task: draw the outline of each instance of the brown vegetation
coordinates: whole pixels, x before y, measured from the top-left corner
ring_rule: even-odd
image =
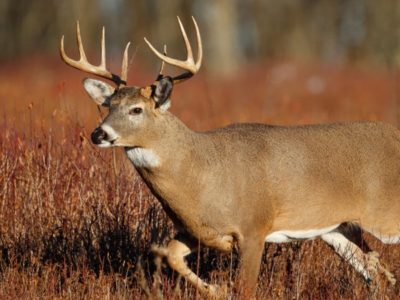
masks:
[[[173,234],[172,225],[120,150],[101,150],[92,146],[88,138],[99,117],[95,107],[83,93],[77,73],[65,67],[57,60],[51,61],[39,57],[28,63],[22,60],[4,64],[0,73],[0,95],[2,99],[0,133],[0,298],[91,298],[120,298],[133,299],[150,295],[155,296],[193,298],[198,294],[161,263],[155,263],[149,249],[153,243],[164,244]],[[397,124],[397,104],[396,75],[388,72],[326,66],[313,67],[286,62],[259,66],[250,66],[228,81],[212,81],[203,73],[187,84],[178,87],[174,93],[172,110],[191,128],[203,130],[235,122],[264,122],[282,124],[314,123],[353,120],[380,120]],[[257,294],[260,299],[271,298],[331,299],[346,298],[396,298],[400,293],[400,286],[367,286],[361,277],[320,240],[288,244],[266,244]],[[236,251],[226,256],[202,247],[199,255],[194,254],[188,258],[192,268],[210,281],[228,283],[234,280],[237,263]],[[364,233],[371,247],[381,253],[382,260],[400,281],[400,246],[386,246]],[[129,81],[139,85],[151,82],[152,75],[133,75]],[[228,285],[228,292],[235,296],[235,285]],[[139,66],[135,66],[135,74],[141,74]]]

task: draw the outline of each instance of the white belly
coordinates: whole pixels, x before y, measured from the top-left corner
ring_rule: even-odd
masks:
[[[317,237],[330,232],[337,228],[340,224],[339,224],[328,227],[319,229],[303,230],[287,230],[277,231],[272,233],[267,236],[265,240],[266,242],[281,243],[307,239],[313,239]]]

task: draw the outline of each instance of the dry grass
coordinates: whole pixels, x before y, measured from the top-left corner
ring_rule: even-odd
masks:
[[[57,62],[47,64],[42,58],[37,58],[27,66],[24,61],[4,64],[0,76],[0,97],[4,99],[1,113],[4,117],[0,127],[0,298],[25,299],[69,298],[112,299],[160,298],[196,298],[197,292],[174,274],[160,262],[154,264],[154,257],[148,252],[152,243],[165,244],[174,232],[171,224],[159,206],[120,151],[100,150],[92,146],[87,139],[98,118],[95,107],[82,92],[75,71],[71,71]],[[371,71],[352,68],[312,67],[289,63],[250,67],[231,80],[214,82],[203,75],[177,89],[174,96],[173,111],[193,129],[206,129],[236,121],[253,121],[286,124],[326,122],[342,120],[377,119],[395,123],[397,114],[395,80],[394,75],[383,71]],[[349,265],[338,258],[330,248],[319,240],[280,245],[267,244],[260,275],[257,294],[259,298],[307,299],[395,298],[400,294],[400,285],[368,287]],[[235,280],[238,254],[222,255],[209,249],[201,249],[200,254],[189,257],[190,267],[211,282],[226,283]],[[383,245],[369,236],[365,236],[372,247],[380,252],[383,260],[400,280],[400,247]],[[151,81],[151,75],[140,78],[132,78],[131,82],[145,83]],[[228,287],[229,294],[235,297],[235,285]],[[33,79],[30,75],[33,69],[40,70]]]

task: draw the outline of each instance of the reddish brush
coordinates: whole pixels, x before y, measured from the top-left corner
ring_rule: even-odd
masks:
[[[171,225],[161,209],[118,150],[115,154],[115,161],[111,152],[95,149],[87,139],[98,117],[95,109],[80,90],[80,82],[74,78],[75,74],[58,64],[47,64],[39,58],[28,66],[23,62],[13,65],[13,81],[9,76],[10,68],[5,65],[0,76],[0,95],[5,101],[0,114],[5,117],[0,125],[0,298],[39,298],[85,297],[94,299],[109,296],[117,298],[137,298],[146,294],[155,297],[161,293],[166,297],[195,298],[196,291],[182,282],[173,274],[159,271],[163,264],[155,265],[149,251],[152,244],[166,242],[171,236]],[[370,73],[352,69],[343,70],[305,67],[291,64],[250,69],[228,82],[210,83],[200,73],[197,83],[189,82],[176,92],[172,110],[194,129],[205,129],[235,121],[260,121],[278,123],[308,123],[362,119],[376,119],[396,123],[396,108],[393,98],[393,79],[386,73]],[[347,264],[343,262],[320,240],[297,244],[267,245],[263,260],[257,293],[258,298],[356,298],[381,297],[396,298],[400,293],[400,286],[367,286],[359,275]],[[203,248],[199,255],[189,258],[192,269],[211,282],[235,282],[237,253],[222,255]],[[384,245],[366,234],[367,241],[381,253],[381,260],[394,272],[396,277],[400,277],[400,247]],[[239,288],[234,285],[227,286],[228,293],[235,297]],[[43,71],[33,80],[29,80],[32,68]],[[248,81],[247,90],[241,90],[236,82]],[[324,81],[311,80],[311,93],[307,85],[311,77]],[[22,91],[20,82],[26,82],[28,86]],[[75,107],[76,102],[80,104],[79,112]],[[215,99],[226,99],[229,104]]]

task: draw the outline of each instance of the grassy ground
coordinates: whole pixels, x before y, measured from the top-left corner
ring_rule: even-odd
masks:
[[[173,235],[174,229],[162,210],[120,150],[100,150],[90,144],[88,137],[101,115],[80,86],[81,74],[64,66],[58,61],[37,57],[33,59],[4,63],[0,72],[0,95],[2,99],[0,135],[0,298],[26,299],[80,298],[99,299],[103,298],[128,299],[151,297],[180,298],[196,298],[197,292],[174,274],[164,263],[155,261],[149,250],[152,244],[165,244]],[[172,111],[194,130],[204,130],[234,122],[265,122],[279,124],[297,124],[357,120],[381,120],[397,125],[397,74],[382,70],[365,70],[354,67],[305,66],[291,61],[248,67],[234,77],[223,81],[200,74],[190,81],[175,89]],[[266,244],[257,293],[258,298],[291,299],[364,299],[384,298],[395,299],[400,293],[400,284],[394,287],[383,285],[368,287],[349,265],[338,258],[330,248],[319,240],[288,244]],[[209,281],[224,284],[234,280],[238,261],[236,251],[224,256],[207,248],[201,248],[199,253],[188,258],[192,268]],[[381,254],[381,259],[400,281],[400,246],[383,245],[371,236],[364,234],[369,245]],[[130,81],[139,85],[151,82],[153,76],[135,71]],[[227,290],[231,296],[235,297],[235,285],[230,285]]]

